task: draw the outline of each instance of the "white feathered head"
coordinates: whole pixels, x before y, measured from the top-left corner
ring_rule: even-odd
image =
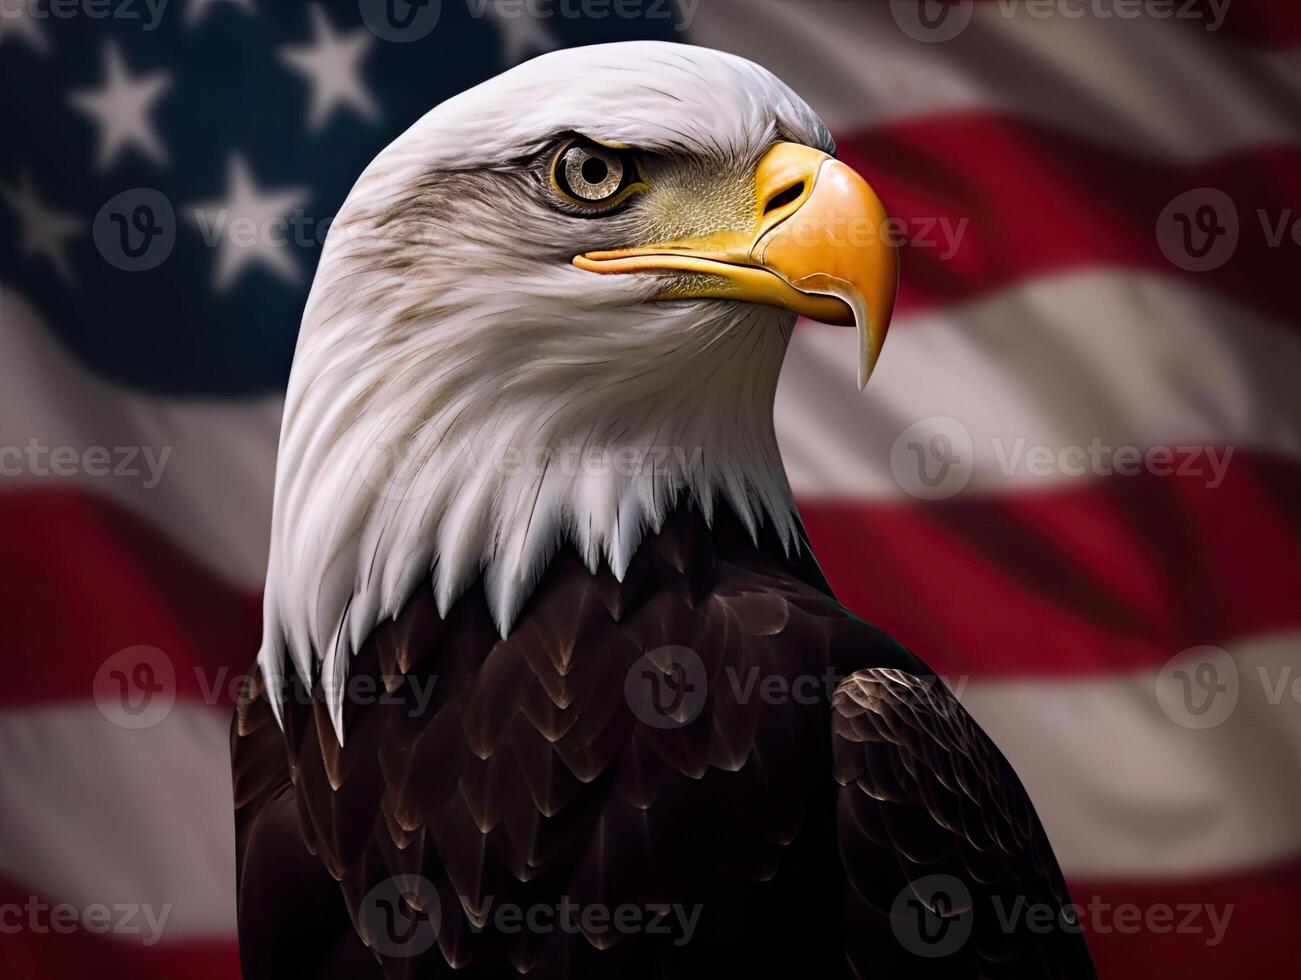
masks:
[[[641,539],[686,494],[708,515],[720,497],[751,529],[767,523],[788,543],[794,538],[794,507],[776,445],[771,412],[780,365],[797,314],[859,326],[864,383],[888,326],[897,274],[893,253],[883,241],[881,203],[857,174],[836,160],[829,131],[803,101],[765,69],[732,55],[681,44],[634,42],[559,51],[533,60],[438,106],[381,153],[361,176],[331,228],[302,324],[289,387],[279,456],[261,664],[274,691],[287,654],[305,682],[322,684],[339,730],[348,660],[379,621],[396,615],[416,588],[430,580],[443,613],[482,574],[493,617],[505,636],[550,557],[564,541],[621,577]]]

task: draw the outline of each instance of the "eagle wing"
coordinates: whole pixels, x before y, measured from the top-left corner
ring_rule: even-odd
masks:
[[[854,673],[835,687],[831,716],[837,835],[846,874],[846,955],[857,976],[1032,977],[1096,977],[1067,888],[1029,797],[1006,759],[938,679],[882,667]]]

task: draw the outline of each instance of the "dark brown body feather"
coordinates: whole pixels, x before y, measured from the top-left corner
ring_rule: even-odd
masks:
[[[1026,904],[1059,908],[1070,900],[1034,811],[1009,765],[922,663],[888,637],[849,614],[824,591],[816,568],[796,566],[771,542],[757,548],[726,512],[709,527],[685,507],[643,544],[622,584],[604,570],[592,576],[569,549],[556,556],[509,639],[496,636],[480,588],[469,591],[442,621],[428,589],[414,596],[397,621],[378,628],[352,663],[344,748],[337,745],[323,705],[301,690],[287,693],[285,733],[276,724],[255,676],[233,732],[241,952],[246,979],[297,977],[633,978],[911,976],[1092,976],[1087,950],[1073,929],[1055,927],[1042,934],[1001,920]],[[688,648],[700,659],[686,679],[705,681],[669,718],[645,720],[648,702],[625,696],[625,681],[685,657],[663,648]],[[953,928],[962,943],[933,957]],[[936,919],[916,904],[919,897],[948,917]]]

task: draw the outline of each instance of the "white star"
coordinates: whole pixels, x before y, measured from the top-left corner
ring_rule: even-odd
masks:
[[[510,66],[525,60],[527,56],[552,50],[558,46],[556,41],[541,18],[533,15],[524,7],[517,7],[508,12],[500,6],[500,0],[495,0],[486,8],[501,36],[503,61]]]
[[[219,252],[213,285],[219,292],[228,289],[248,265],[258,262],[290,283],[299,280],[300,269],[294,258],[285,216],[299,207],[309,196],[307,189],[296,187],[265,194],[259,191],[244,159],[236,152],[229,157],[226,200],[190,205],[191,217],[198,226],[206,244],[218,246]]]
[[[98,129],[97,168],[104,170],[111,166],[126,147],[133,146],[159,165],[168,163],[167,152],[150,118],[151,109],[172,85],[172,75],[165,71],[156,71],[132,77],[116,44],[106,40],[104,47],[104,80],[99,88],[74,91],[69,96],[70,102],[94,121]]]
[[[186,22],[188,26],[193,27],[204,17],[209,7],[216,2],[232,2],[248,13],[256,13],[253,0],[189,0],[186,12]]]
[[[20,176],[20,187],[0,184],[0,195],[17,214],[22,224],[22,250],[25,255],[44,255],[66,281],[72,284],[73,275],[64,250],[67,239],[83,231],[83,223],[72,216],[49,208],[38,197],[29,173],[23,172]]]
[[[320,130],[328,121],[335,109],[342,106],[350,106],[367,120],[377,119],[378,111],[361,78],[361,63],[375,39],[374,35],[363,26],[341,35],[331,23],[320,6],[313,5],[310,9],[314,42],[279,46],[277,53],[283,62],[307,79],[311,87],[311,105],[308,126],[313,131]]]

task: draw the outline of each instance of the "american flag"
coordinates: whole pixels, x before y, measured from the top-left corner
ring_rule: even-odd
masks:
[[[257,647],[280,403],[301,309],[330,219],[366,162],[431,106],[519,61],[555,47],[647,36],[731,50],[768,66],[811,102],[895,216],[904,259],[899,312],[874,380],[858,395],[851,333],[804,323],[795,333],[776,410],[780,439],[814,546],[843,602],[927,658],[1001,746],[1026,782],[1067,875],[1102,976],[1203,978],[1295,973],[1301,898],[1301,355],[1295,281],[1301,255],[1301,14],[1291,0],[906,0],[358,0],[299,5],[257,0],[0,0],[0,406],[0,593],[9,625],[0,698],[0,957],[11,977],[238,977],[228,730],[234,695]]]

